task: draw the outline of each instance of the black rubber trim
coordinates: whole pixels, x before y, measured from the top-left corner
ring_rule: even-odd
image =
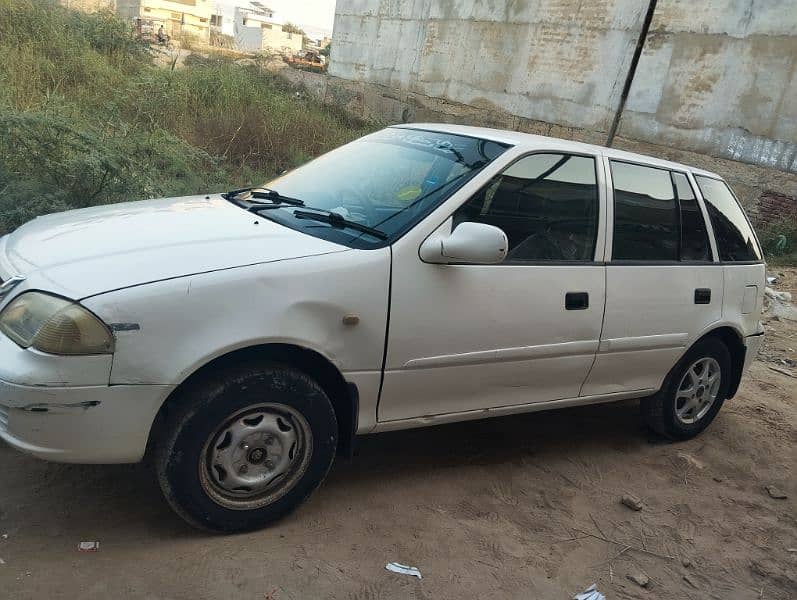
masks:
[[[347,390],[351,403],[352,413],[350,416],[351,427],[349,431],[341,432],[338,441],[337,455],[342,457],[350,459],[354,456],[356,432],[358,428],[359,412],[359,391],[355,383],[347,382]]]

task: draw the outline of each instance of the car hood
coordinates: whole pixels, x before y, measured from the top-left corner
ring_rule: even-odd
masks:
[[[0,240],[0,267],[7,275],[20,275],[26,278],[26,287],[37,287],[78,299],[115,289],[183,276],[247,265],[349,250],[343,246],[307,235],[247,212],[218,195],[148,200],[75,210],[36,218]]]

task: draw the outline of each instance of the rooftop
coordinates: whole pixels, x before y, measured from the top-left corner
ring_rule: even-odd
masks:
[[[432,131],[480,138],[502,143],[533,149],[548,148],[563,151],[596,153],[612,158],[633,162],[641,162],[670,169],[692,172],[717,178],[722,178],[715,173],[680,163],[665,160],[650,156],[607,147],[558,138],[507,130],[462,125],[439,123],[412,123],[397,125],[393,127]]]

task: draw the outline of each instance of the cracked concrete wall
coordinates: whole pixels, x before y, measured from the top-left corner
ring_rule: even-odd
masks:
[[[696,151],[797,173],[797,3],[793,0],[714,0],[696,3],[688,0],[659,0],[621,121],[620,134],[633,139],[688,148]]]
[[[579,128],[578,138],[601,143],[614,116],[648,4],[641,0],[343,0],[337,0],[330,71],[335,78],[373,86],[381,98],[377,103],[362,100],[361,115],[385,110],[384,120],[418,120],[426,118],[538,131]],[[662,144],[797,173],[797,10],[793,0],[660,0],[620,126],[621,136],[649,143]]]
[[[644,4],[626,0],[593,0],[586,2],[566,0],[338,0],[329,73],[346,79],[374,83],[485,108],[496,108],[521,117],[598,130],[609,128],[645,12]]]

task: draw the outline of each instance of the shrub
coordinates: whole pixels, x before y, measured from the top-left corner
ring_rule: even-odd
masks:
[[[768,261],[781,264],[797,264],[797,220],[793,216],[789,217],[784,216],[780,219],[759,227],[758,233],[762,248]]]
[[[137,129],[125,123],[106,123],[101,128],[56,109],[51,108],[40,112],[13,112],[0,109],[0,231],[7,231],[38,214],[105,203],[157,196],[187,194],[211,187],[224,179],[214,160],[207,154],[163,130],[149,132]]]
[[[172,70],[155,66],[148,46],[134,38],[130,25],[109,13],[89,14],[67,10],[52,0],[0,0],[0,235],[38,214],[111,202],[220,190],[260,183],[279,172],[367,132],[371,128],[300,95],[258,65],[240,65],[223,58],[188,57],[186,67]]]

